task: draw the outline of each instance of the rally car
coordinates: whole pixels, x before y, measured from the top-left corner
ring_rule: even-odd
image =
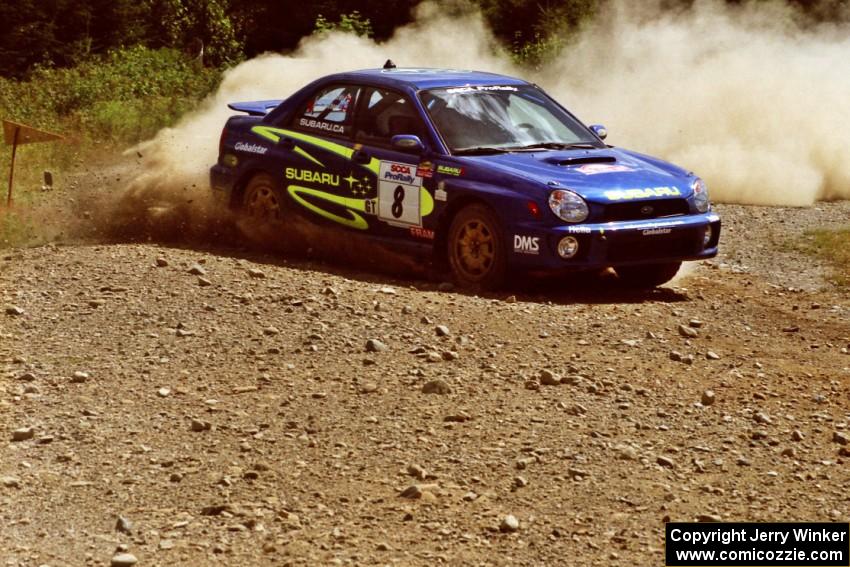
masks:
[[[211,168],[212,191],[228,206],[271,226],[283,226],[293,214],[407,250],[430,253],[438,265],[447,266],[459,285],[490,289],[502,283],[509,272],[613,269],[625,285],[647,288],[662,284],[674,277],[683,260],[707,259],[717,254],[721,222],[711,208],[705,183],[694,174],[659,159],[607,145],[604,126],[586,126],[540,88],[521,79],[489,73],[456,70],[396,68],[389,60],[383,68],[333,74],[317,80],[285,99],[229,104],[229,108],[245,114],[230,117],[221,133],[218,163]]]

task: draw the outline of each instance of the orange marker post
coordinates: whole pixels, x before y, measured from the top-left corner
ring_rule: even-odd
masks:
[[[2,120],[3,126],[5,143],[12,146],[12,154],[9,178],[9,183],[7,197],[7,207],[11,208],[12,202],[15,164],[18,145],[31,143],[46,142],[63,139],[60,135],[38,129],[25,125],[6,120]]]

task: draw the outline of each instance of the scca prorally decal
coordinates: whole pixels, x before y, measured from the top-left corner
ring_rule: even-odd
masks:
[[[235,150],[245,152],[258,154],[263,155],[268,152],[269,148],[261,145],[242,142],[237,142],[234,147]]]
[[[339,186],[340,182],[340,176],[328,173],[306,170],[302,170],[294,168],[285,168],[285,174],[286,178],[298,181],[315,183],[324,185]]]
[[[414,184],[415,177],[414,173],[417,166],[399,163],[392,163],[388,171],[383,172],[382,180],[396,181],[408,184]]]
[[[660,187],[640,189],[631,189],[606,191],[604,194],[606,198],[612,201],[639,199],[653,197],[663,197],[668,196],[670,197],[681,196],[681,191],[675,186],[673,187]]]

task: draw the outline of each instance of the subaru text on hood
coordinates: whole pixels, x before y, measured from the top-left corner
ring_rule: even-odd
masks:
[[[390,62],[383,68],[330,75],[313,82],[286,99],[229,104],[231,109],[248,114],[230,117],[221,135],[218,162],[211,170],[212,190],[224,203],[259,221],[278,227],[294,214],[406,249],[432,254],[437,263],[448,265],[459,285],[490,288],[500,285],[509,272],[591,270],[613,267],[624,284],[647,289],[673,279],[682,261],[709,258],[717,254],[721,219],[712,211],[704,181],[692,173],[664,161],[604,144],[607,133],[603,126],[586,126],[539,88],[517,78],[479,72],[427,69],[397,69]]]

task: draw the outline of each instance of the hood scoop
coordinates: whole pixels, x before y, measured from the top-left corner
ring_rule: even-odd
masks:
[[[572,157],[562,158],[552,157],[542,160],[548,163],[559,166],[566,166],[590,164],[607,164],[614,163],[617,161],[615,157],[611,156],[587,156],[583,157]]]

